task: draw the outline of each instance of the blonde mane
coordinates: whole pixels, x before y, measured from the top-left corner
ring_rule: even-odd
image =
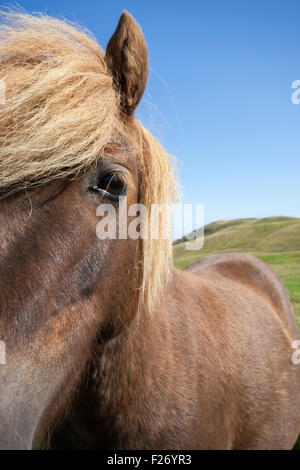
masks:
[[[67,176],[75,176],[99,159],[118,131],[127,138],[133,146],[140,168],[140,202],[146,205],[150,217],[152,204],[169,204],[177,191],[167,154],[151,134],[135,121],[129,126],[121,119],[120,98],[113,85],[112,76],[107,67],[104,52],[90,33],[76,25],[47,16],[1,11],[0,38],[0,79],[5,85],[6,103],[0,105],[0,191],[8,193]],[[157,240],[149,238],[143,241],[143,280],[141,288],[141,298],[150,308],[168,280],[171,257],[171,241],[161,238]]]

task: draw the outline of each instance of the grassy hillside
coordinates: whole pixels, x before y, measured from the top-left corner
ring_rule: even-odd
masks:
[[[272,217],[261,219],[241,219],[230,221],[222,221],[211,223],[205,227],[205,236],[203,249],[199,251],[185,251],[184,239],[178,240],[174,242],[174,254],[175,266],[179,268],[183,268],[192,262],[202,257],[208,256],[219,253],[234,252],[244,252],[252,254],[266,262],[276,271],[283,281],[289,293],[294,309],[300,331],[300,218],[278,217]]]

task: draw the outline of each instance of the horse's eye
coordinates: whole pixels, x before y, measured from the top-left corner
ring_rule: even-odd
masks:
[[[120,196],[124,191],[126,187],[126,185],[123,179],[116,174],[107,174],[102,177],[97,185],[98,188],[106,191],[113,195],[115,195]]]
[[[89,189],[95,192],[99,193],[103,196],[108,197],[113,199],[117,199],[121,196],[125,196],[127,191],[127,186],[125,182],[122,178],[118,173],[106,173],[108,174],[101,175],[97,183],[89,186]]]

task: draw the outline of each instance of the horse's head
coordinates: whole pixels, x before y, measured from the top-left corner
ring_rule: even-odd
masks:
[[[165,278],[170,242],[129,237],[126,226],[131,219],[120,215],[126,200],[128,208],[139,201],[149,208],[152,203],[166,203],[173,188],[173,180],[165,154],[156,142],[133,118],[133,113],[142,96],[146,83],[148,65],[146,45],[139,27],[128,13],[124,12],[104,54],[94,40],[71,25],[46,17],[35,17],[24,15],[8,15],[2,25],[0,45],[0,76],[6,87],[6,103],[0,106],[0,284],[0,339],[6,347],[6,364],[0,364],[0,448],[28,448],[39,444],[48,424],[61,414],[80,379],[96,341],[107,341],[129,324],[139,308],[153,298],[153,293]],[[110,224],[112,228],[109,236],[102,235]]]

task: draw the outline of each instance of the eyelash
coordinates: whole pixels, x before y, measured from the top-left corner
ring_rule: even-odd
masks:
[[[113,200],[117,200],[121,197],[126,195],[127,191],[127,186],[123,178],[119,176],[119,172],[113,172],[107,173],[99,176],[97,184],[93,184],[89,185],[89,191],[95,192],[99,194],[103,197],[106,197]]]

